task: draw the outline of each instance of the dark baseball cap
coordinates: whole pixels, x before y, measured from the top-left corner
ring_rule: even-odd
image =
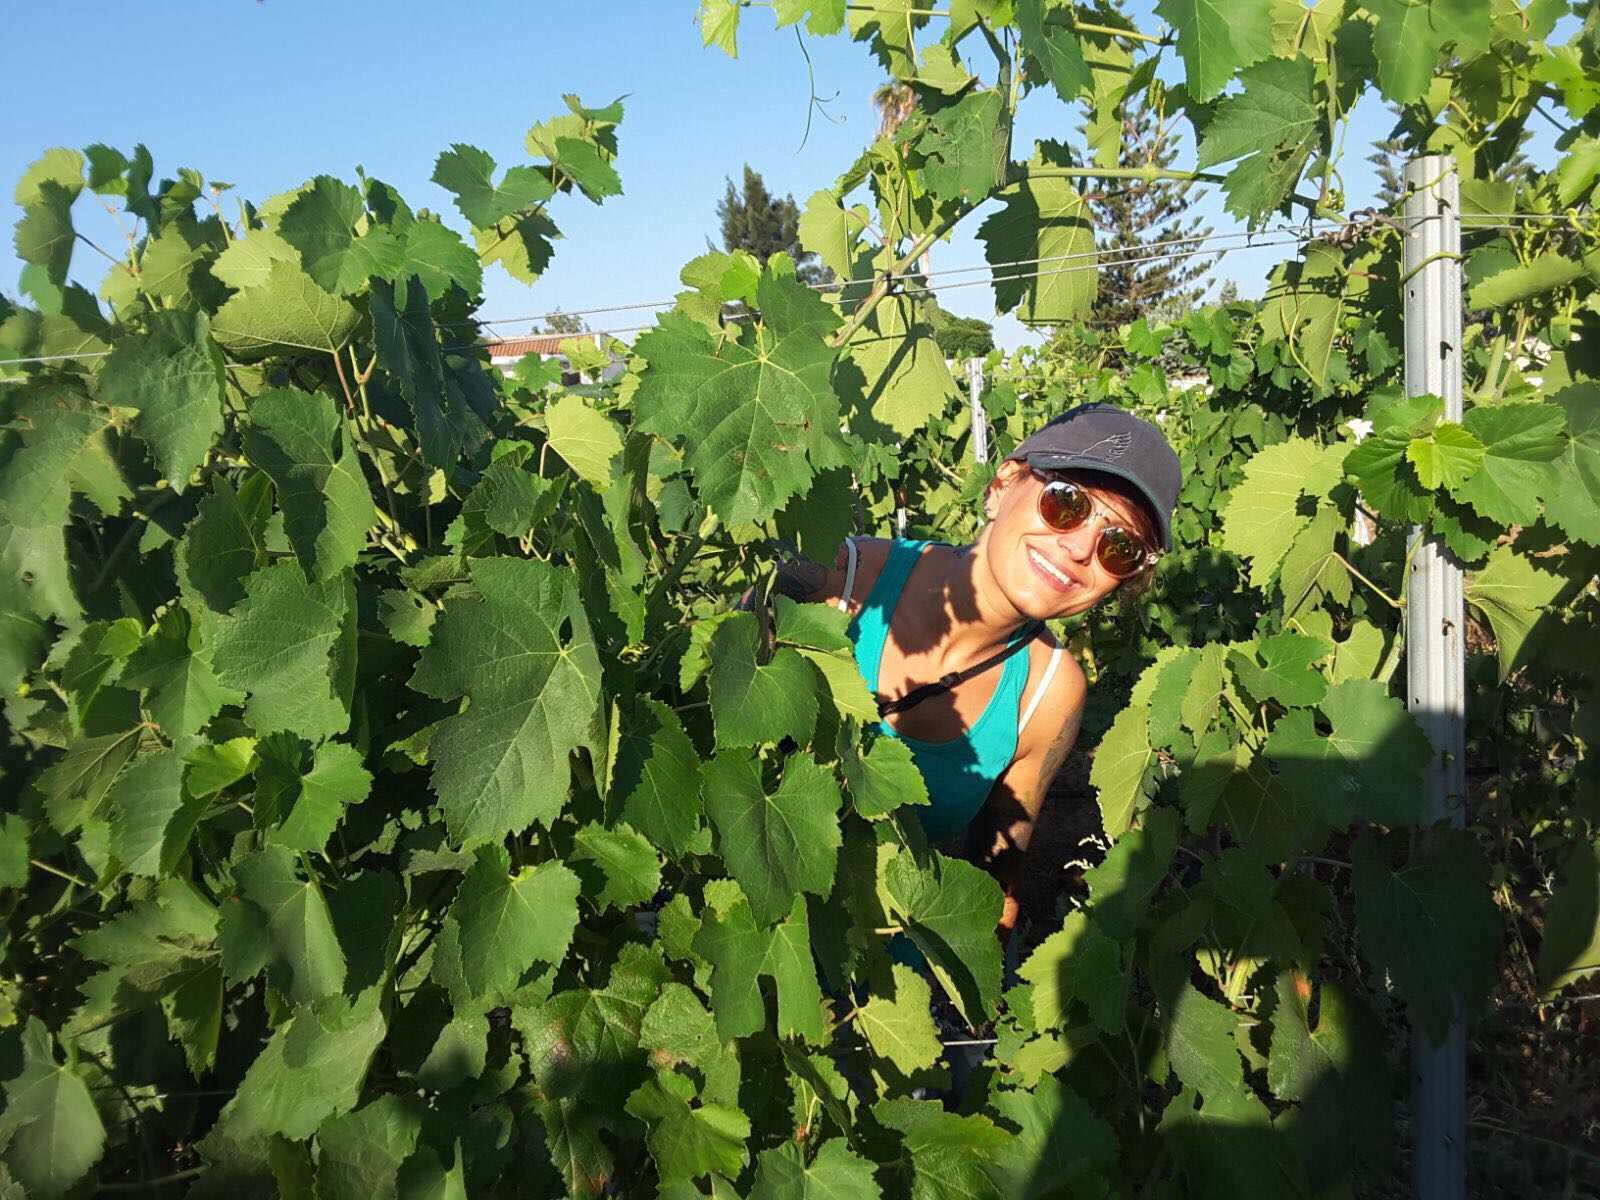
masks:
[[[1072,408],[1024,439],[1008,457],[1036,468],[1096,471],[1116,476],[1133,484],[1148,501],[1158,523],[1163,549],[1171,549],[1171,519],[1182,483],[1180,460],[1158,427],[1112,404],[1094,403]]]

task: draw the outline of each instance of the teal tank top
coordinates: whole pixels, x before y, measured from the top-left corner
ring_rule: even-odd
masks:
[[[878,721],[879,730],[906,743],[927,785],[931,806],[917,811],[931,842],[960,837],[984,804],[994,784],[1014,758],[1018,742],[1019,704],[1028,678],[1029,655],[1022,651],[1004,660],[1000,681],[983,713],[963,735],[951,741],[931,742],[899,734],[884,720]],[[854,643],[859,669],[869,689],[877,695],[882,655],[892,613],[927,540],[893,539],[886,564],[856,617],[850,623],[846,632]]]

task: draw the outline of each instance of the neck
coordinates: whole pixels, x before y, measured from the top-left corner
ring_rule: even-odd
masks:
[[[943,554],[941,561],[928,564],[927,601],[908,613],[897,638],[909,648],[940,646],[943,662],[957,669],[989,656],[1005,645],[1028,618],[1005,599],[989,571],[980,536],[978,543]]]

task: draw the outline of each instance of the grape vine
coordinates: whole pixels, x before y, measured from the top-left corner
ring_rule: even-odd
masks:
[[[1506,962],[1497,840],[1514,815],[1552,869],[1535,986],[1553,996],[1600,966],[1593,653],[1600,538],[1599,16],[1532,4],[1160,0],[1161,28],[1141,31],[1112,7],[1055,0],[954,0],[943,10],[881,0],[775,0],[776,23],[858,40],[916,100],[909,118],[807,203],[800,235],[841,283],[809,287],[788,260],[708,253],[685,266],[677,303],[629,348],[617,380],[569,386],[534,357],[502,375],[477,337],[483,270],[538,280],[567,209],[618,195],[622,104],[568,107],[527,133],[528,162],[504,166],[466,143],[440,152],[432,175],[455,211],[416,209],[379,179],[319,176],[257,205],[187,167],[162,180],[147,149],[49,149],[18,182],[21,301],[0,301],[0,652],[7,806],[0,814],[0,1192],[56,1198],[112,1185],[327,1197],[442,1195],[1309,1196],[1396,1172],[1397,1030],[1479,1015]],[[970,217],[987,249],[998,307],[1054,332],[1044,348],[988,362],[993,458],[1068,403],[1110,399],[1164,422],[1186,465],[1174,541],[1149,595],[1061,629],[1094,680],[1092,780],[1107,846],[1078,903],[1030,916],[1027,953],[1011,973],[994,934],[1002,892],[980,868],[927,844],[916,814],[927,793],[903,743],[878,737],[840,612],[779,599],[769,612],[733,611],[738,595],[769,583],[773,544],[828,558],[847,533],[888,531],[897,511],[952,542],[975,531],[987,470],[970,463],[971,415],[927,322],[923,253]],[[1096,288],[1090,189],[1161,176],[1217,183],[1254,228],[1284,212],[1316,219],[1262,299],[1109,330],[1085,322]],[[1459,423],[1399,380],[1403,223],[1349,215],[1338,170],[1351,108],[1371,88],[1398,106],[1405,151],[1456,156],[1464,207],[1469,407]],[[1437,531],[1471,572],[1467,598],[1487,647],[1472,674],[1475,746],[1504,747],[1532,708],[1544,714],[1535,752],[1463,832],[1424,826],[1420,782],[1432,752],[1396,690],[1410,525]],[[1196,135],[1192,171],[1118,166],[1114,123],[1135,92]],[[91,293],[72,213],[86,192],[121,208],[128,242]],[[1014,116],[1036,91],[1082,107],[1089,136],[1013,147]],[[1525,124],[1555,111],[1564,129],[1556,168],[1507,173]],[[705,42],[735,54],[752,4],[704,0]],[[993,1043],[951,1106],[951,1045]]]

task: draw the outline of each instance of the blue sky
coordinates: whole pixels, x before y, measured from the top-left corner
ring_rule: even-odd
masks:
[[[486,274],[484,314],[495,318],[667,299],[678,289],[677,270],[716,234],[715,206],[727,178],[751,163],[775,192],[803,200],[842,171],[871,137],[877,121],[868,99],[883,76],[865,47],[842,37],[806,39],[819,96],[835,97],[806,129],[812,84],[793,30],[774,31],[770,9],[746,10],[738,61],[701,46],[692,0],[574,0],[444,4],[405,0],[363,6],[343,0],[155,0],[139,5],[84,0],[72,5],[12,5],[0,48],[0,72],[13,103],[0,129],[0,174],[12,181],[46,147],[104,142],[125,151],[142,140],[154,154],[159,176],[188,165],[258,201],[322,172],[353,179],[357,164],[463,228],[445,193],[429,180],[436,155],[454,141],[478,144],[505,166],[526,160],[522,137],[530,124],[563,110],[562,94],[573,91],[594,105],[628,93],[618,164],[626,193],[598,207],[570,197],[551,213],[565,234],[548,273],[530,289],[494,266]],[[1351,208],[1369,200],[1376,182],[1364,160],[1370,140],[1386,133],[1390,118],[1374,96],[1359,108],[1342,167]],[[1079,119],[1054,97],[1036,94],[1025,101],[1015,142],[1021,156],[1033,138],[1073,136]],[[1245,296],[1257,295],[1282,249],[1267,248],[1226,257],[1212,279],[1234,278]],[[977,213],[933,253],[935,269],[981,264]],[[994,318],[988,286],[945,289],[940,303],[956,313]],[[74,210],[80,230],[117,240],[116,227],[87,194]],[[1215,196],[1204,196],[1198,209],[1219,232],[1240,227]],[[19,267],[7,238],[0,248],[0,289],[13,293]],[[1014,319],[995,323],[1003,346],[1034,340]],[[589,317],[594,328],[641,324],[640,312]],[[93,287],[101,273],[80,245],[77,273]],[[1137,0],[1130,9],[1150,29],[1147,0]],[[7,226],[21,214],[7,203]]]

